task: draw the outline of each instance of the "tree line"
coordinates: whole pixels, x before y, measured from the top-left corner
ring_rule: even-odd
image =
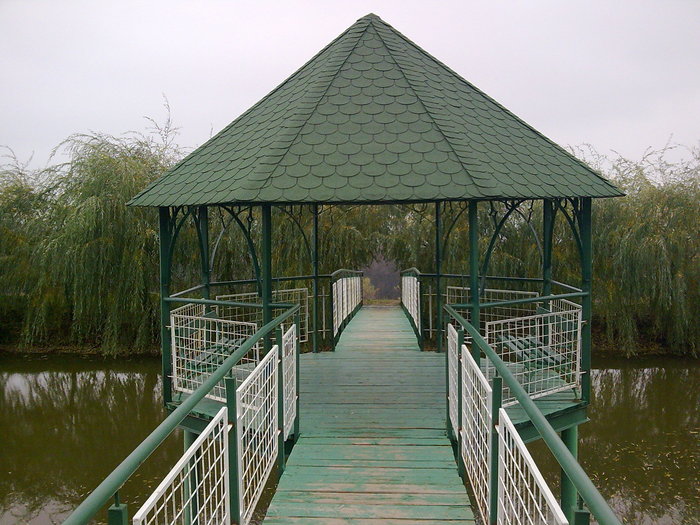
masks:
[[[9,154],[0,169],[0,344],[9,347],[93,349],[105,354],[158,352],[158,217],[154,209],[130,208],[125,203],[185,155],[174,141],[174,130],[169,123],[150,132],[117,137],[100,134],[73,135],[58,147],[66,161],[41,169],[31,169]],[[682,160],[670,161],[668,149],[649,153],[640,160],[602,157],[590,149],[577,153],[627,193],[627,197],[594,201],[594,331],[597,343],[610,351],[630,356],[643,350],[696,357],[700,346],[700,243],[698,209],[700,202],[700,147],[683,148]],[[401,268],[415,266],[425,272],[433,271],[434,236],[433,208],[427,205],[347,206],[324,207],[320,217],[320,271],[329,273],[340,267],[363,268],[379,257],[394,261]],[[542,230],[540,202],[523,203],[499,232],[489,274],[539,277],[542,260],[535,235]],[[311,273],[307,242],[312,220],[308,207],[295,206],[274,211],[273,265],[276,275],[301,275]],[[250,258],[240,230],[229,228],[227,214],[214,209],[210,214],[211,239],[220,237],[214,279],[245,279],[253,276]],[[466,273],[468,266],[468,229],[462,204],[445,204],[444,224],[453,225],[445,251],[444,273]],[[575,285],[581,280],[578,253],[567,221],[558,215],[554,235],[553,278]],[[194,228],[183,228],[174,253],[173,290],[183,289],[199,282],[200,269]],[[480,248],[483,253],[506,204],[480,205]],[[253,239],[259,239],[259,210],[237,210]]]

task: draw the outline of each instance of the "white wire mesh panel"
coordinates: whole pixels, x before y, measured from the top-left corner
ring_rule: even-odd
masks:
[[[207,310],[207,305],[195,304],[188,304],[171,312],[172,369],[174,390],[185,393],[192,393],[236,350],[257,331],[257,324],[216,318],[217,312]],[[230,372],[227,377],[234,377],[239,383],[251,372],[259,360],[259,344],[256,344],[239,362]],[[225,385],[222,379],[206,396],[221,402],[226,402]]]
[[[549,309],[539,308],[540,314],[486,323],[485,339],[507,365],[518,381],[528,393],[532,399],[579,386],[580,368],[581,306],[561,299],[550,303]],[[517,402],[508,388],[504,387],[503,405],[507,406]],[[486,376],[489,380],[496,374],[495,369],[490,362],[486,368]]]
[[[458,397],[459,354],[458,341],[458,333],[451,324],[447,326],[447,348],[448,370],[448,400],[449,414],[451,426],[454,431],[456,437],[459,430]]]
[[[466,345],[462,345],[461,351],[462,357],[461,377],[462,385],[462,420],[460,452],[466,472],[471,484],[483,523],[488,523],[489,509],[490,465],[491,451],[492,389]]]
[[[296,329],[296,324],[293,324],[282,337],[282,358],[283,378],[284,382],[283,387],[284,411],[284,440],[288,439],[294,427],[294,421],[296,417],[296,401],[297,397],[296,380],[297,342]]]
[[[499,438],[499,454],[498,482],[499,489],[497,525],[568,525],[568,522],[551,491],[547,485],[509,417],[504,409],[500,409],[498,430]]]
[[[278,452],[277,379],[278,347],[276,344],[265,356],[254,370],[236,390],[236,433],[238,449],[238,468],[240,513],[240,523],[244,525],[248,524],[272,469]]]
[[[134,516],[133,525],[156,525],[189,523],[194,524],[227,524],[231,523],[230,514],[228,445],[228,433],[227,408],[223,407],[189,448]]]

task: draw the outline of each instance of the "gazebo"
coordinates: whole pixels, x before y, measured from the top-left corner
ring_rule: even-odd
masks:
[[[484,519],[496,519],[499,511],[497,449],[498,406],[520,407],[521,421],[514,421],[523,440],[544,439],[562,465],[561,508],[569,522],[586,514],[577,493],[603,524],[617,521],[575,462],[578,425],[585,421],[590,394],[591,312],[591,220],[593,199],[623,195],[610,182],[464,79],[372,13],[360,19],[279,86],[131,200],[128,205],[158,208],[160,219],[160,270],[163,389],[166,405],[186,430],[186,444],[193,445],[222,403],[231,405],[232,390],[267,361],[262,357],[274,344],[275,327],[288,328],[297,310],[293,296],[275,295],[277,278],[272,263],[273,208],[303,207],[314,216],[310,239],[312,276],[301,276],[312,282],[311,326],[307,329],[314,352],[320,345],[319,213],[323,207],[353,204],[420,204],[434,206],[436,242],[434,272],[426,275],[413,268],[403,273],[402,305],[419,342],[423,340],[428,313],[421,303],[420,283],[429,278],[435,287],[436,308],[432,308],[438,349],[447,351],[445,363],[447,433],[454,440],[465,479],[477,486],[470,469],[467,411],[469,374],[473,372],[499,392],[484,423],[492,429],[487,440],[490,496],[475,496]],[[500,229],[520,204],[534,201],[542,201],[542,277],[488,276],[488,261]],[[248,296],[219,296],[211,290],[223,284],[210,280],[216,246],[209,237],[209,209],[219,207],[244,234],[254,270],[256,291]],[[466,287],[446,289],[447,275],[442,274],[443,214],[446,205],[456,202],[466,203],[470,245]],[[183,338],[191,341],[198,329],[221,342],[225,321],[253,321],[253,331],[234,334],[241,342],[196,371],[199,380],[184,388],[178,363]],[[174,242],[188,217],[195,222],[201,259],[201,282],[183,292],[171,293],[171,265]],[[552,275],[552,235],[557,214],[567,222],[580,255],[581,280],[576,287],[555,281]],[[333,344],[363,303],[357,274],[343,270],[333,277]],[[489,202],[504,207],[486,252],[479,254],[478,209]],[[299,357],[296,358],[296,424],[281,410],[278,417],[296,428],[281,428],[279,449],[283,458],[286,438],[299,439]],[[244,223],[241,212],[259,208],[262,238],[256,239]],[[243,366],[241,356],[250,355],[254,340],[264,347]],[[506,289],[487,289],[488,280],[511,283]],[[239,473],[234,490],[244,490],[245,475]],[[526,336],[522,319],[537,319]],[[556,393],[559,406],[539,402]],[[283,353],[288,341],[278,336],[279,351]],[[234,517],[245,515],[236,499]],[[282,398],[279,406],[290,407],[295,401]],[[258,499],[242,502],[248,512]],[[528,283],[528,292],[518,292],[518,284]]]

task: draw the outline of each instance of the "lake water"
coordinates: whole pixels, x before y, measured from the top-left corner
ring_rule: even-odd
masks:
[[[68,356],[17,356],[0,354],[0,524],[29,523],[34,525],[58,523],[165,417],[159,379],[160,363],[158,359],[109,360]],[[626,524],[659,525],[700,522],[700,362],[687,360],[656,359],[639,361],[601,360],[594,362],[593,382],[595,395],[589,414],[591,421],[580,428],[580,460],[591,478]],[[121,493],[133,514],[182,452],[182,437],[178,431],[150,457]],[[540,442],[531,447],[557,494],[558,469]]]

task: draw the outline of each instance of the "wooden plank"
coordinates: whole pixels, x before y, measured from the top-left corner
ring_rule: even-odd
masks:
[[[316,517],[333,518],[338,517],[372,519],[405,519],[424,520],[428,519],[439,520],[472,519],[473,515],[465,505],[408,505],[404,504],[394,505],[387,504],[381,505],[368,505],[359,503],[351,504],[333,504],[316,502],[311,503],[307,502],[274,502],[268,510],[267,515],[273,517]]]

